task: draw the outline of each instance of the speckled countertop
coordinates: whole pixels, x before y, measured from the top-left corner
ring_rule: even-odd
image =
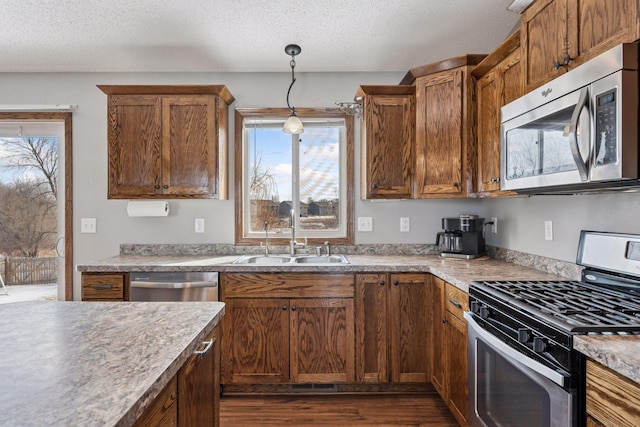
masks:
[[[339,273],[349,272],[356,273],[379,272],[426,272],[431,273],[467,292],[472,280],[505,280],[510,279],[533,280],[559,280],[564,278],[531,268],[485,257],[474,260],[445,259],[435,255],[347,255],[350,264],[315,264],[275,265],[231,264],[239,255],[223,256],[155,256],[122,255],[76,266],[78,271],[89,272],[177,271],[259,272],[326,272]]]
[[[0,311],[2,326],[0,343],[0,425],[13,426],[129,426],[142,413],[220,320],[224,312],[224,304],[215,302],[164,303],[126,302],[122,303],[80,302],[21,302],[3,305]]]
[[[636,382],[640,383],[640,336],[587,335],[574,336],[574,348],[594,360],[624,376]]]

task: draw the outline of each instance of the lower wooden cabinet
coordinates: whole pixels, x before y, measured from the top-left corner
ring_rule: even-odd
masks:
[[[431,288],[432,294],[430,315],[431,359],[431,381],[453,414],[461,425],[466,426],[468,422],[467,349],[467,324],[463,317],[463,312],[468,309],[468,295],[454,286],[432,275],[431,282]]]
[[[219,403],[220,397],[219,388],[219,366],[220,350],[219,327],[216,327],[207,337],[199,354],[191,355],[163,390],[147,408],[134,424],[134,427],[166,427],[170,426],[187,427],[219,427]]]
[[[83,272],[81,278],[81,297],[83,301],[125,301],[129,299],[128,292],[129,273],[91,273]]]
[[[587,358],[586,369],[586,397],[587,427],[609,427],[636,426],[640,425],[640,385],[604,366]]]
[[[226,305],[226,312],[223,322],[222,384],[325,383],[350,383],[354,381],[354,276],[350,274],[318,274],[314,273],[260,274],[229,273],[221,276],[222,298]]]
[[[356,282],[356,381],[367,383],[428,383],[428,335],[427,302],[429,298],[428,274],[409,273],[386,274],[357,274]]]

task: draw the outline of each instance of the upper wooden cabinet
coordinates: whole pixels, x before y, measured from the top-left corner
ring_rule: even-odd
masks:
[[[476,161],[475,120],[475,101],[473,95],[474,86],[470,76],[471,66],[462,66],[453,69],[417,78],[415,83],[417,108],[416,127],[416,198],[451,197],[465,197],[474,191],[474,181]]]
[[[413,173],[415,134],[415,87],[408,85],[390,85],[388,86],[362,86],[357,90],[356,98],[362,98],[364,119],[361,129],[361,197],[367,199],[390,199],[411,198]]]
[[[108,95],[108,199],[160,198],[214,198],[225,199],[227,195],[227,146],[228,106],[234,99],[225,86],[216,85],[196,86],[110,86],[99,85],[100,89]]]
[[[477,80],[477,126],[478,154],[477,187],[478,195],[483,197],[490,196],[500,196],[514,194],[510,192],[500,192],[500,125],[501,119],[500,108],[524,94],[519,44],[520,40],[518,31],[509,37],[493,52],[473,70],[472,74]]]
[[[640,28],[638,12],[638,0],[538,0],[524,11],[521,18],[522,58],[526,90],[531,90],[545,83],[569,69],[579,65],[605,51],[623,42],[632,42],[640,38]]]

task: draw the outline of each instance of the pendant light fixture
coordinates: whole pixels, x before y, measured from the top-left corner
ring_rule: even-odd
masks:
[[[290,44],[285,47],[285,53],[291,56],[290,67],[291,65],[292,80],[287,93],[287,105],[291,113],[290,117],[285,121],[283,128],[283,132],[291,134],[300,134],[304,132],[304,128],[302,122],[297,116],[295,111],[295,107],[291,107],[289,101],[289,97],[291,89],[296,80],[295,77],[294,71],[296,63],[295,58],[296,55],[300,54],[301,50],[300,46],[294,44]]]

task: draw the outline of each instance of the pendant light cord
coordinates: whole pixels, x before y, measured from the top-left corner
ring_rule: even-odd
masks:
[[[295,64],[296,66],[295,59],[295,55],[291,55],[292,57],[290,63],[292,74],[292,81],[289,87],[287,94],[287,103],[288,107],[292,113],[293,114],[295,114],[295,107],[291,107],[289,102],[289,98],[290,92],[292,87],[296,81],[294,72]]]

